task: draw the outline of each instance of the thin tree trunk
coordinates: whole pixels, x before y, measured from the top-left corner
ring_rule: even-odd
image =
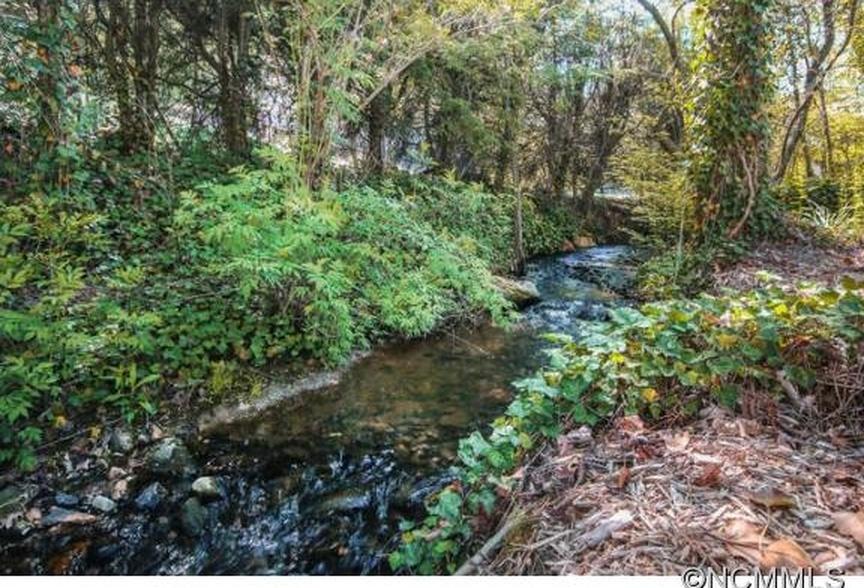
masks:
[[[386,167],[386,131],[390,108],[390,93],[389,88],[377,94],[370,103],[366,111],[367,115],[367,125],[368,133],[366,159],[366,165],[369,172],[376,175],[382,174]]]
[[[830,125],[830,120],[828,116],[826,102],[824,87],[820,86],[819,91],[819,113],[823,134],[824,143],[823,148],[823,155],[822,162],[824,175],[829,176],[834,172],[834,160],[833,153],[834,149]]]

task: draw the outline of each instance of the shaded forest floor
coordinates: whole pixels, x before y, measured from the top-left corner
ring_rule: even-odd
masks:
[[[859,362],[836,374],[822,374],[835,393],[833,398],[806,398],[808,409],[802,413],[785,401],[758,389],[743,392],[739,409],[733,412],[711,405],[694,420],[651,430],[637,417],[621,417],[603,432],[577,428],[543,450],[517,475],[522,480],[512,498],[510,520],[520,520],[496,555],[477,567],[482,574],[679,574],[690,566],[733,567],[813,567],[821,571],[842,570],[847,574],[864,574],[864,359],[859,352]],[[790,288],[803,281],[835,284],[844,274],[860,278],[864,268],[864,247],[827,247],[798,242],[763,245],[734,266],[715,272],[715,288],[744,290],[771,282]]]
[[[779,284],[785,287],[792,287],[803,282],[814,282],[833,286],[842,275],[851,275],[859,279],[864,275],[864,246],[822,245],[812,242],[791,241],[782,243],[766,243],[755,249],[740,261],[732,266],[715,271],[713,280],[715,288],[730,288],[736,290],[744,290],[765,284],[770,279],[765,275],[770,273]]]

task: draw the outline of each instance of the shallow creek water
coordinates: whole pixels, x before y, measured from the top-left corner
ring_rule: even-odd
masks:
[[[384,346],[349,368],[336,386],[306,393],[301,399],[279,404],[250,419],[221,427],[190,445],[198,472],[190,476],[157,477],[169,493],[154,512],[141,512],[129,504],[92,531],[40,540],[39,555],[33,556],[33,545],[20,549],[22,558],[10,567],[23,573],[49,572],[56,558],[75,550],[76,541],[87,541],[72,572],[85,573],[241,573],[290,574],[387,573],[386,554],[394,546],[400,518],[419,515],[425,498],[450,480],[449,467],[455,460],[458,439],[475,429],[485,427],[511,400],[510,382],[528,375],[542,365],[544,342],[538,335],[550,331],[578,334],[582,320],[603,320],[609,307],[621,303],[617,295],[588,281],[586,275],[619,267],[630,251],[626,248],[612,245],[534,260],[528,265],[526,278],[538,285],[542,301],[524,310],[519,325],[508,331],[489,326],[455,331],[428,339]],[[179,514],[195,475],[218,476],[223,497],[206,503],[200,515],[203,531],[195,538],[183,532]],[[13,548],[0,553],[7,566],[17,550]],[[138,480],[137,489],[152,480]]]

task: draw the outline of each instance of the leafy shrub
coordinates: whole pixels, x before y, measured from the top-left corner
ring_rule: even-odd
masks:
[[[75,415],[119,411],[127,420],[156,410],[160,399],[175,386],[195,386],[206,397],[219,398],[238,390],[260,389],[260,382],[246,373],[248,365],[297,358],[332,364],[384,337],[416,337],[450,322],[486,314],[501,322],[508,320],[510,307],[491,285],[490,267],[507,267],[512,245],[512,195],[497,196],[450,178],[400,178],[374,186],[353,186],[341,192],[304,190],[290,161],[273,151],[263,152],[253,167],[239,168],[228,174],[199,156],[172,170],[177,186],[199,185],[174,195],[160,184],[163,170],[121,165],[99,155],[76,172],[75,194],[20,194],[0,208],[0,458],[27,469],[35,464],[33,449],[43,437],[69,431]],[[550,244],[569,217],[546,221],[529,204],[527,217]],[[200,185],[202,173],[215,178]]]
[[[733,407],[740,391],[753,386],[781,395],[780,375],[801,390],[814,390],[817,373],[843,354],[853,355],[857,346],[837,343],[860,343],[864,337],[864,283],[846,278],[842,290],[822,289],[791,293],[772,288],[741,294],[648,304],[639,309],[619,308],[611,312],[611,323],[596,324],[577,342],[555,335],[558,346],[549,352],[549,363],[537,376],[516,383],[518,394],[503,416],[495,420],[488,436],[477,432],[460,442],[460,481],[430,500],[426,517],[420,524],[404,523],[401,547],[390,555],[391,567],[425,573],[455,569],[474,517],[483,510],[490,515],[498,496],[507,494],[513,484],[512,472],[535,444],[558,437],[566,426],[585,424],[593,426],[619,411],[644,414],[648,419],[670,414],[694,414],[707,398]]]
[[[778,198],[792,210],[801,210],[813,205],[833,211],[840,207],[844,200],[844,191],[842,186],[831,178],[822,178],[818,177],[801,180],[790,180],[777,188]]]
[[[506,271],[513,261],[514,223],[517,202],[516,195],[509,193],[496,194],[486,191],[480,185],[461,182],[450,176],[438,177],[423,177],[404,175],[388,179],[377,188],[384,194],[401,200],[409,207],[413,215],[427,222],[438,231],[449,236],[467,251],[480,257],[498,271]],[[557,252],[564,241],[579,233],[579,224],[570,211],[560,207],[548,207],[537,203],[526,194],[523,198],[523,237],[527,255],[547,254]]]

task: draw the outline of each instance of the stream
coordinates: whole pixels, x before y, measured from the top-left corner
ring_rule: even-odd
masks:
[[[584,321],[604,320],[609,308],[621,302],[628,276],[622,268],[631,251],[625,246],[600,246],[534,260],[528,264],[526,278],[537,285],[542,300],[522,311],[518,325],[508,330],[487,326],[459,330],[423,340],[383,346],[349,368],[337,385],[306,393],[301,400],[278,404],[247,420],[219,427],[203,438],[189,435],[185,467],[135,477],[128,498],[118,501],[117,510],[92,525],[69,525],[66,533],[39,532],[0,546],[0,571],[19,573],[187,574],[351,574],[388,573],[387,554],[396,544],[399,519],[421,515],[424,498],[453,479],[448,467],[455,462],[458,440],[473,430],[484,428],[511,400],[511,382],[531,374],[543,364],[544,331],[577,335]],[[208,499],[189,505],[192,481],[205,474],[217,482]],[[139,501],[143,492],[155,488],[154,504]]]

